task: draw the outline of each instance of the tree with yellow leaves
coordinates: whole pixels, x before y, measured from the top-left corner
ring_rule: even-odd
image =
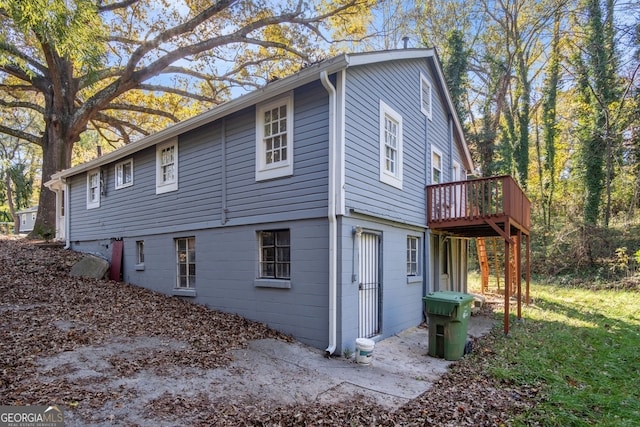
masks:
[[[5,122],[0,124],[0,133],[41,146],[43,155],[42,182],[46,182],[53,173],[71,166],[73,147],[87,129],[92,129],[114,145],[125,143],[181,119],[185,112],[195,112],[228,99],[234,89],[246,89],[259,86],[274,76],[316,60],[333,33],[356,38],[360,36],[350,23],[370,13],[371,0],[308,1],[226,0],[213,1],[195,0],[170,1],[166,0],[0,0],[0,104],[4,109],[34,111],[42,116],[44,125],[39,133],[26,131]],[[55,197],[48,189],[42,187],[36,229],[53,229],[55,222]]]

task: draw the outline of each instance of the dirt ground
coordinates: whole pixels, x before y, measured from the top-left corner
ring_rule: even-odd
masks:
[[[331,371],[344,368],[354,371],[353,362],[344,359],[324,360],[313,350],[261,324],[233,315],[212,311],[204,307],[122,283],[69,276],[70,267],[80,258],[80,254],[23,240],[0,238],[0,316],[2,343],[0,350],[0,405],[58,405],[64,412],[66,425],[91,426],[125,425],[129,426],[184,425],[414,425],[471,426],[508,425],[512,416],[530,407],[536,398],[534,392],[495,382],[483,371],[483,359],[491,356],[491,342],[494,332],[474,342],[474,355],[440,369],[426,392],[402,397],[360,392],[366,385],[345,389],[344,382],[330,383]],[[327,375],[309,376],[310,362]],[[263,363],[247,356],[259,351],[266,358]],[[490,304],[483,314],[491,317]]]

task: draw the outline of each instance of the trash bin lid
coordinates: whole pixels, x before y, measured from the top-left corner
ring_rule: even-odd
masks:
[[[429,293],[422,299],[426,302],[432,301],[437,302],[445,302],[449,303],[460,304],[467,303],[473,301],[474,297],[472,295],[460,292],[448,291],[437,291]]]

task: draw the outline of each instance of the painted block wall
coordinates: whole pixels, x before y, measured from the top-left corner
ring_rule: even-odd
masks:
[[[354,229],[360,227],[365,230],[381,233],[382,293],[382,309],[381,334],[373,339],[376,340],[386,338],[408,328],[419,325],[422,321],[422,301],[425,271],[422,276],[408,281],[406,271],[406,240],[408,235],[419,237],[424,242],[425,230],[417,227],[410,227],[372,218],[351,216],[342,218],[340,226],[340,245],[343,256],[340,260],[340,271],[341,283],[339,287],[339,316],[341,320],[338,341],[342,348],[355,348],[355,341],[358,336],[358,251]],[[423,260],[422,268],[427,268]]]

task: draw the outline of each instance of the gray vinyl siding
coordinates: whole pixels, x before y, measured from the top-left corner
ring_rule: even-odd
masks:
[[[255,134],[256,118],[255,108],[248,108],[228,117],[180,136],[178,140],[178,191],[155,195],[156,152],[154,147],[133,154],[134,185],[121,189],[115,190],[115,163],[102,167],[107,194],[101,197],[100,208],[86,209],[86,173],[70,178],[70,241],[123,237],[148,233],[181,232],[223,226],[223,183],[226,179],[226,226],[276,221],[326,217],[327,202],[328,110],[328,95],[320,83],[312,83],[296,90],[294,96],[294,176],[259,182],[255,182]],[[222,159],[223,145],[223,128],[226,157]]]
[[[339,261],[340,278],[342,283],[338,293],[340,325],[338,343],[341,348],[355,348],[355,340],[358,336],[358,306],[359,302],[358,275],[358,263],[359,256],[354,231],[355,226],[366,230],[380,233],[381,245],[380,259],[382,264],[380,281],[382,289],[381,300],[382,311],[381,332],[375,339],[384,339],[410,327],[419,325],[423,321],[422,299],[425,284],[422,280],[408,284],[406,270],[406,240],[408,235],[420,237],[423,244],[426,230],[414,227],[405,227],[385,221],[376,221],[369,218],[353,216],[343,218],[340,222],[340,251],[343,255]],[[424,269],[424,261],[421,265]]]
[[[436,145],[443,154],[443,165],[449,165],[449,133],[448,116],[438,95],[435,81],[428,68],[425,60],[398,61],[361,67],[350,68],[347,72],[347,78],[345,98],[346,110],[345,126],[346,152],[345,171],[347,208],[373,215],[413,224],[425,224],[425,195],[424,186],[431,181],[430,170],[431,144]],[[403,182],[401,190],[379,181],[379,141],[380,99],[403,117]],[[433,85],[432,100],[433,110],[431,121],[420,110],[420,72],[426,75]],[[449,168],[444,166],[443,174],[450,174]]]

